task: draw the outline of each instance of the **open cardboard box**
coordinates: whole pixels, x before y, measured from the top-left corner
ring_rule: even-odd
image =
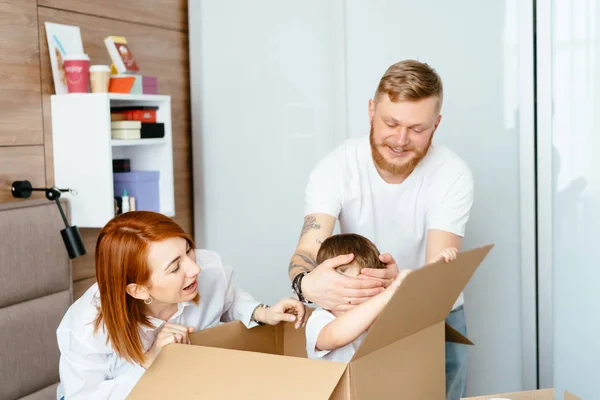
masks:
[[[379,399],[445,400],[445,340],[466,344],[473,344],[444,322],[457,298],[493,245],[489,245],[459,254],[456,260],[450,263],[440,262],[417,269],[408,276],[371,327],[363,342],[349,363],[306,359],[304,329],[295,330],[292,323],[246,329],[239,320],[191,334],[192,345],[174,344],[164,348],[157,359],[141,378],[130,394],[131,399],[166,398],[240,399],[334,399],[338,400]]]
[[[532,400],[555,400],[555,389],[543,389],[539,390],[520,392],[510,393],[495,395],[487,396],[483,396],[464,398],[462,400]],[[582,400],[565,390],[564,396],[564,400]]]

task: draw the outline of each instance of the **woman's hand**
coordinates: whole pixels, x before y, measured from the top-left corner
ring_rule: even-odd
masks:
[[[305,323],[306,310],[304,304],[297,300],[287,297],[282,299],[274,305],[266,308],[262,307],[258,307],[255,311],[254,319],[260,322],[270,325],[276,325],[282,322],[291,322],[296,321],[295,328],[297,329]]]
[[[144,364],[141,366],[146,369],[150,367],[150,366],[158,356],[161,350],[166,346],[173,343],[190,344],[189,333],[193,332],[195,328],[170,323],[166,323],[158,334],[151,348],[145,353],[146,357]]]

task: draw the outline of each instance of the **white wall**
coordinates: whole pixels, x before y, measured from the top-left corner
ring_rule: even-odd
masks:
[[[531,32],[517,32],[516,0],[501,2],[462,1],[348,0],[295,2],[230,0],[189,2],[192,79],[192,108],[194,136],[195,227],[200,243],[219,252],[236,268],[241,285],[268,302],[290,293],[286,269],[302,223],[303,190],[309,171],[320,157],[348,136],[368,134],[367,103],[385,69],[392,63],[410,57],[431,63],[442,76],[446,92],[443,121],[434,141],[450,146],[470,164],[475,178],[476,198],[464,245],[466,249],[492,242],[497,245],[471,282],[465,294],[469,336],[476,344],[471,353],[468,392],[473,395],[522,389],[520,241],[519,164],[519,34],[532,41]]]
[[[445,93],[442,122],[433,142],[449,146],[467,161],[473,172],[475,183],[475,200],[464,243],[465,249],[495,242],[495,247],[479,269],[466,290],[466,311],[469,337],[475,344],[471,351],[468,384],[469,395],[505,392],[522,389],[520,224],[519,181],[519,131],[517,66],[518,48],[517,15],[514,1],[486,2],[475,0],[456,2],[439,1],[381,0],[370,1],[348,0],[346,8],[348,124],[350,136],[368,135],[367,102],[373,95],[379,79],[389,65],[406,58],[414,58],[428,63],[436,69],[444,81]]]
[[[340,1],[313,0],[300,2],[222,0],[218,1],[189,1],[194,164],[195,230],[199,244],[219,252],[227,262],[235,267],[240,284],[263,301],[272,302],[291,293],[287,269],[303,224],[303,194],[309,171],[322,156],[346,137],[344,112],[342,38]]]

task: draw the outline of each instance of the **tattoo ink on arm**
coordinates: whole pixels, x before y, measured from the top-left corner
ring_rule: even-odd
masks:
[[[308,216],[304,218],[304,225],[303,225],[300,237],[301,237],[305,234],[310,230],[313,229],[317,230],[320,229],[320,224],[316,224],[316,217],[314,216]]]

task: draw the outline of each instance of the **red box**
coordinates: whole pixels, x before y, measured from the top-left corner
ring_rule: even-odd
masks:
[[[146,122],[154,123],[157,122],[157,111],[158,107],[154,106],[133,106],[129,107],[115,107],[111,108],[111,121],[122,120],[128,120]]]
[[[156,110],[132,110],[128,111],[124,112],[126,120],[132,120],[144,122],[156,122]]]

